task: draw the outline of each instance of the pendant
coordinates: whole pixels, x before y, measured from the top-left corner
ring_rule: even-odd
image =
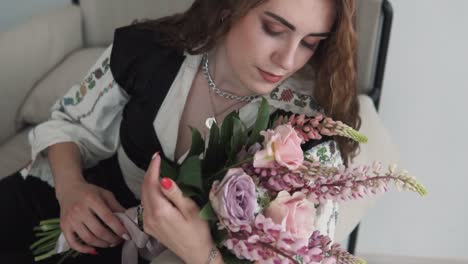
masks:
[[[212,127],[215,122],[216,124],[216,119],[214,117],[210,117],[206,119],[205,124],[208,129],[212,129],[210,128]]]

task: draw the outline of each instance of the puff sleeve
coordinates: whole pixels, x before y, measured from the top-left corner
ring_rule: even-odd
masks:
[[[109,46],[90,70],[80,85],[75,85],[60,99],[54,105],[51,109],[51,114],[49,120],[33,128],[29,134],[29,140],[32,150],[33,168],[36,161],[40,163],[47,157],[45,150],[52,145],[63,142],[73,142],[79,147],[82,158],[84,169],[93,166],[99,161],[112,156],[116,151],[119,144],[119,127],[121,119],[121,113],[129,98],[127,94],[116,82],[110,70],[110,56],[113,46]]]

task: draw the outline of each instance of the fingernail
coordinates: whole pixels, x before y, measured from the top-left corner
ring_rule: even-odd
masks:
[[[130,241],[130,238],[128,234],[124,234],[123,233],[122,238],[128,241],[129,239]]]
[[[170,179],[166,177],[161,180],[161,185],[164,189],[169,190],[172,186],[172,180],[170,180]]]
[[[90,254],[93,255],[97,255],[98,254],[96,250],[94,248],[91,252],[90,250]]]
[[[159,151],[157,152],[152,156],[152,160],[153,160],[159,155]]]

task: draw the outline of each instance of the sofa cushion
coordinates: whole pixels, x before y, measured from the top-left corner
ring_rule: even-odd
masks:
[[[28,134],[30,130],[30,126],[21,131],[1,145],[0,146],[0,179],[7,176],[12,174],[23,168],[27,165],[31,158],[31,152],[30,147],[28,141]]]
[[[134,0],[130,1],[126,0],[81,0],[80,3],[82,10],[84,25],[84,30],[85,42],[87,46],[107,45],[112,42],[115,28],[131,24],[136,19],[156,19],[165,16],[185,11],[194,0]]]
[[[378,114],[370,97],[363,95],[359,95],[360,108],[360,115],[362,119],[362,125],[360,131],[368,137],[368,143],[360,145],[360,152],[353,162],[355,164],[371,164],[375,161],[379,161],[383,163],[383,169],[385,169],[391,164],[398,164],[399,158],[398,150],[392,141]],[[340,205],[338,221],[335,233],[335,242],[342,242],[351,232],[357,224],[361,221],[365,214],[375,203],[379,196],[375,196],[359,200],[346,202]]]
[[[81,30],[81,20],[80,9],[72,5],[55,10],[45,15],[34,18],[27,22],[0,34],[0,88],[2,93],[0,99],[0,143],[12,136],[17,132],[18,128],[15,123],[19,109],[28,94],[36,83],[46,74],[69,54],[83,45]]]
[[[73,85],[81,83],[86,74],[98,58],[104,52],[105,48],[89,48],[79,50],[73,53],[69,56],[41,80],[32,90],[21,109],[18,117],[20,122],[31,124],[37,124],[48,119],[52,105],[68,91]]]

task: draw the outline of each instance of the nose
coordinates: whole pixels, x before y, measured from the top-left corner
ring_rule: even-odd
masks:
[[[286,71],[290,71],[293,69],[295,61],[296,48],[292,45],[288,45],[288,46],[281,48],[277,49],[272,55],[272,60],[277,66]]]

